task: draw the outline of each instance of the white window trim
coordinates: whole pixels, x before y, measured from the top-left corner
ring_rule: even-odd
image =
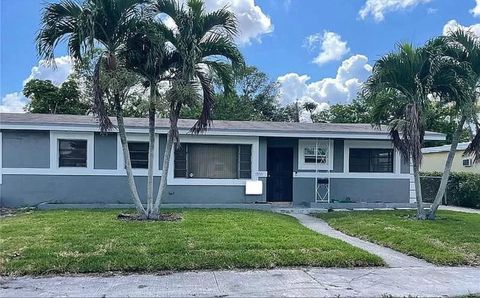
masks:
[[[186,135],[188,136],[180,135],[180,142],[187,143],[221,144],[242,144],[252,145],[251,156],[251,179],[211,179],[175,178],[174,175],[174,148],[172,148],[171,156],[169,164],[169,169],[167,179],[167,185],[246,185],[246,181],[252,180],[256,181],[261,173],[259,171],[259,137],[231,137],[209,136],[200,136]]]
[[[384,178],[397,177],[401,176],[401,157],[399,151],[393,147],[392,141],[375,141],[353,140],[344,140],[344,173],[347,173],[350,177],[363,176],[368,175],[369,177]],[[349,153],[351,148],[363,148],[368,149],[372,148],[377,149],[394,149],[393,160],[393,173],[376,173],[366,172],[364,173],[350,172],[349,167]]]
[[[73,174],[77,175],[88,174],[94,170],[94,132],[70,132],[54,131],[50,131],[50,171],[55,174]],[[59,145],[57,141],[61,139],[76,140],[83,140],[87,141],[87,158],[86,167],[59,167]]]
[[[122,175],[126,175],[125,163],[123,154],[123,150],[119,134],[117,132],[117,169]],[[154,159],[154,163],[153,176],[161,176],[161,171],[159,167],[159,135],[155,134]],[[127,138],[127,142],[149,142],[149,134],[128,134],[128,132],[126,136]],[[148,176],[148,169],[143,169],[133,168],[132,171],[134,176]]]
[[[333,157],[334,153],[333,146],[333,140],[327,140],[323,139],[319,140],[311,139],[300,139],[298,142],[298,169],[301,170],[333,170]],[[323,165],[321,164],[309,164],[305,163],[305,159],[304,150],[307,146],[316,146],[317,143],[319,146],[326,147],[328,151],[327,154],[327,163]]]

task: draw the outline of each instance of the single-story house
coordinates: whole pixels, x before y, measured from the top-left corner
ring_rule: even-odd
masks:
[[[413,203],[411,166],[393,147],[387,129],[379,130],[368,124],[292,123],[244,121],[214,121],[207,133],[193,136],[189,131],[195,120],[179,120],[181,147],[173,152],[167,179],[167,193],[164,204],[226,205],[281,202],[290,202],[295,206],[311,206],[345,202],[406,204]],[[131,203],[119,136],[115,131],[102,136],[94,118],[90,116],[1,113],[0,118],[0,205],[7,207],[34,206],[42,203],[59,204],[118,204]],[[140,196],[145,199],[148,140],[148,119],[126,118],[125,122],[132,164]],[[169,123],[167,119],[157,119],[155,166],[154,172],[156,187],[162,174],[161,168]],[[444,140],[444,134],[427,131],[426,140]]]
[[[450,144],[441,146],[433,147],[422,148],[423,158],[421,167],[421,171],[426,172],[443,172],[447,158],[448,154],[449,154],[451,145]],[[480,164],[473,163],[473,156],[463,156],[464,153],[470,142],[466,142],[457,144],[457,149],[455,155],[452,166],[452,172],[464,172],[475,173],[480,174]]]

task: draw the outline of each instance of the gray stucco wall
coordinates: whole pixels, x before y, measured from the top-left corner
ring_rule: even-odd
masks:
[[[49,151],[50,143],[50,136],[49,131],[10,130],[2,130],[2,166],[5,168],[48,168],[50,165],[50,155]]]
[[[99,134],[101,133],[94,133],[94,169],[117,169],[117,136],[115,133],[111,133],[104,135]]]
[[[409,179],[383,179],[361,178],[331,178],[330,183],[331,201],[344,201],[348,197],[351,201],[358,202],[364,202],[373,203],[377,202],[398,203],[409,203]],[[315,201],[315,178],[293,178],[293,204],[299,206],[308,204]]]
[[[293,204],[296,206],[308,206],[310,203],[315,201],[315,178],[293,178]]]
[[[259,140],[259,171],[266,171],[267,169],[267,138],[264,137],[260,137]]]
[[[334,150],[333,167],[333,171],[331,172],[343,172],[344,168],[344,140],[342,139],[335,139],[334,142]]]
[[[0,206],[11,207],[34,206],[43,202],[76,204],[83,203],[131,203],[126,176],[81,176],[41,175],[3,175],[3,182],[1,186]],[[245,196],[245,186],[181,186],[168,186],[164,203],[184,203],[209,204],[265,202],[265,196]],[[135,177],[140,197],[144,199],[146,195],[146,177]],[[155,189],[158,189],[159,178],[155,177]]]
[[[409,179],[380,179],[358,178],[342,178],[340,179],[331,179],[331,199],[336,200],[345,200],[348,196],[352,201],[359,202],[364,202],[373,203],[377,202],[400,203],[409,203],[409,188],[410,184]]]

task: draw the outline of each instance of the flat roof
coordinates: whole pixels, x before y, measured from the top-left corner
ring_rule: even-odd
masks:
[[[214,120],[206,134],[231,135],[270,136],[280,136],[284,135],[290,137],[294,135],[303,136],[320,137],[328,135],[348,136],[353,135],[357,135],[364,139],[373,138],[389,138],[388,128],[385,125],[380,128],[376,128],[369,124],[314,123],[282,122],[256,121],[236,121]],[[15,113],[0,113],[0,129],[34,129],[90,131],[99,131],[97,120],[93,116],[52,114]],[[136,132],[142,132],[148,129],[148,118],[134,118],[126,117],[124,121],[127,131]],[[194,119],[180,119],[178,123],[180,133],[187,133],[197,120]],[[169,120],[165,118],[156,118],[156,131],[165,132],[169,129]],[[445,140],[445,135],[441,133],[431,132],[427,132],[426,138],[433,140]],[[111,117],[112,123],[116,126],[116,121],[115,117]]]
[[[449,152],[451,147],[451,144],[447,144],[447,145],[432,147],[423,148],[422,151],[422,153],[434,153],[445,152]],[[461,143],[458,143],[457,147],[457,151],[461,151],[466,150],[469,144],[469,142],[465,142]]]

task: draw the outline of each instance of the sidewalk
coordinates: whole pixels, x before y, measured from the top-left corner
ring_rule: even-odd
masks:
[[[439,208],[439,210],[447,210],[460,212],[471,213],[480,214],[480,210],[478,209],[467,208],[463,207],[451,206],[440,205]]]
[[[142,297],[186,297],[190,296],[203,297],[222,297],[226,296],[243,297],[291,297],[306,296],[324,297],[340,296],[357,297],[391,295],[396,297],[413,296],[423,297],[456,296],[472,293],[480,293],[480,269],[471,267],[417,267],[413,268],[383,268],[337,269],[311,268],[235,271],[213,271],[183,272],[164,275],[123,275],[107,277],[95,276],[82,276],[35,278],[31,277],[3,278],[0,282],[0,297],[56,296],[77,297],[117,297],[121,296]]]
[[[339,239],[361,249],[365,250],[382,258],[389,267],[396,268],[421,267],[433,267],[436,266],[420,259],[406,255],[397,251],[347,235],[330,227],[325,221],[316,217],[298,213],[289,213],[288,215],[292,216],[298,219],[301,224],[314,231],[324,235]]]

